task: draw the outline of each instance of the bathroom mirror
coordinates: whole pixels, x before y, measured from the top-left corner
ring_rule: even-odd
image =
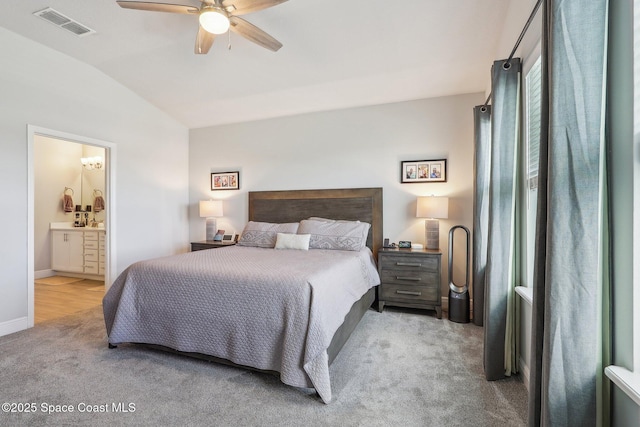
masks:
[[[82,167],[81,178],[81,196],[76,204],[81,203],[82,211],[88,211],[87,206],[90,206],[90,210],[88,217],[89,220],[104,221],[105,217],[105,210],[107,201],[105,195],[106,168],[105,149],[101,147],[97,147],[84,145],[82,150],[83,154],[81,160]]]

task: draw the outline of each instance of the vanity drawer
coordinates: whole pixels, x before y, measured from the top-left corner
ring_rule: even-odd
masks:
[[[99,274],[99,269],[98,262],[85,262],[84,268],[84,272],[90,274]]]
[[[98,241],[98,232],[96,231],[85,231],[84,233],[84,237],[85,243],[87,240],[94,241]]]
[[[86,262],[98,262],[99,260],[99,255],[97,249],[96,250],[92,249],[86,249],[85,247],[84,256],[85,264],[86,266]]]
[[[99,246],[99,244],[97,240],[86,240],[86,238],[85,237],[84,246],[85,252],[88,250],[98,250]]]

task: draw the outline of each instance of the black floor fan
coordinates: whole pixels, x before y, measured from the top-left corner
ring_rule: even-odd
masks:
[[[448,305],[448,320],[458,323],[469,323],[470,319],[470,298],[469,293],[470,271],[470,232],[468,228],[462,225],[458,225],[451,228],[449,232],[448,272],[449,280]],[[466,264],[465,283],[461,286],[454,284],[453,275],[454,235],[457,228],[463,229],[466,234]]]

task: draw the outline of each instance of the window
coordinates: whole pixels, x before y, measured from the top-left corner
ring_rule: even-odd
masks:
[[[533,57],[534,63],[526,73],[525,80],[525,158],[524,177],[526,200],[526,215],[524,215],[526,238],[525,257],[526,270],[525,285],[530,287],[533,283],[533,271],[535,248],[536,217],[538,186],[538,172],[539,160],[541,104],[541,57]]]
[[[620,366],[609,366],[604,370],[608,378],[640,407],[640,310],[640,265],[635,261],[640,253],[640,61],[640,0],[633,0],[633,56],[625,50],[615,59],[633,58],[633,80],[632,84],[633,96],[633,139],[622,151],[622,155],[633,158],[631,174],[632,210],[631,227],[627,227],[626,233],[632,232],[631,255],[627,266],[622,267],[623,273],[614,278],[615,290],[613,296],[617,293],[627,300],[631,299],[631,310],[617,310],[620,299],[614,300],[614,316],[620,314],[620,321],[613,324],[613,334],[626,337],[630,334],[624,328],[631,326],[631,344],[627,339],[614,341],[614,361]],[[622,24],[614,26],[626,30],[626,4],[617,4],[621,9],[614,7],[610,13]],[[615,399],[612,411],[625,412],[620,418],[637,416],[638,412],[637,406],[632,413],[624,404],[617,404]],[[626,162],[619,162],[609,173],[616,173],[620,169],[626,171]],[[617,48],[624,49],[625,44],[610,42],[609,49],[615,53]],[[620,280],[619,276],[629,275],[631,280]],[[613,148],[610,154],[612,158],[617,154]],[[622,81],[627,85],[626,79],[614,80],[614,82]],[[626,268],[631,268],[631,274],[627,275]],[[625,87],[627,91],[632,88]],[[624,194],[628,197],[628,191]]]

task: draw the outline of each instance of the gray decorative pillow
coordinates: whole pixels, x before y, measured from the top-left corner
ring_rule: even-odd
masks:
[[[310,249],[324,249],[345,250],[358,251],[365,247],[370,226],[368,223],[357,221],[337,221],[320,218],[315,219],[302,220],[298,229],[298,234],[311,234],[309,246]]]
[[[240,246],[245,246],[269,248],[274,248],[276,243],[278,233],[296,233],[299,225],[299,223],[281,223],[283,224],[249,221],[245,227],[237,244]]]

